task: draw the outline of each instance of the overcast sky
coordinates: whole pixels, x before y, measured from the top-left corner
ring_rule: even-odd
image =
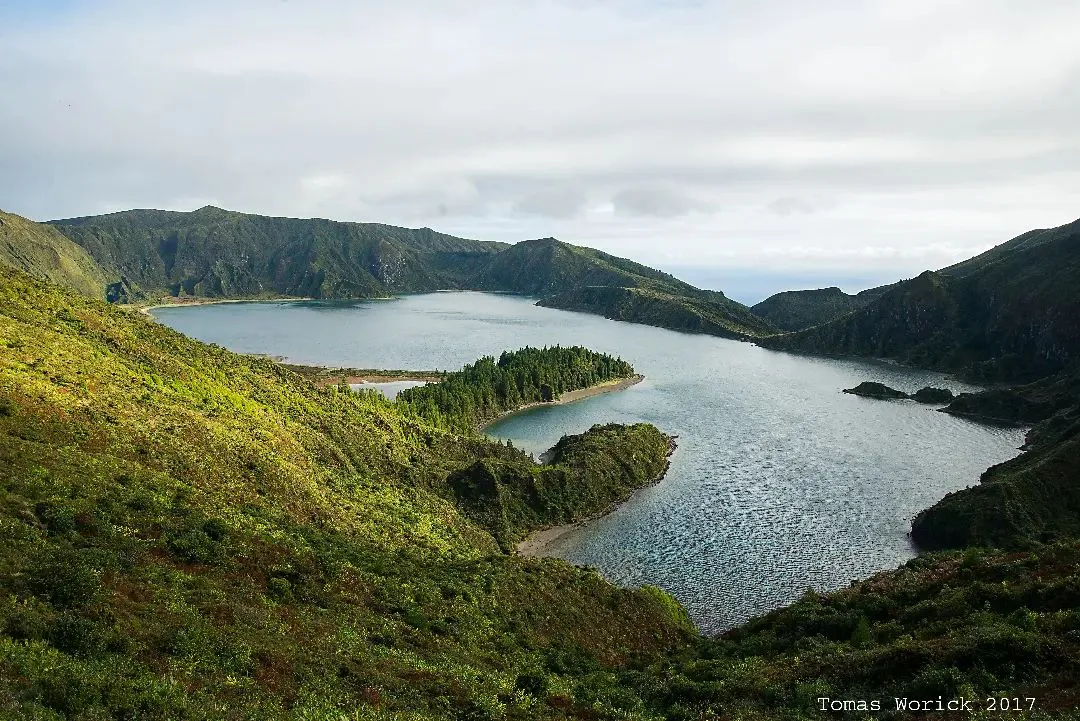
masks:
[[[877,2],[710,2],[706,0],[384,0],[187,0],[183,3],[124,0],[0,0],[0,208],[41,220],[139,207],[189,210],[208,204],[249,212],[427,226],[459,235],[510,241],[551,235],[665,267],[715,266],[729,277],[777,272],[891,279],[950,264],[1031,228],[1058,225],[1080,217],[1080,1],[884,0]]]

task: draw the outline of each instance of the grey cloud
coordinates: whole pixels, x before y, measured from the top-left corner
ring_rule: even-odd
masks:
[[[587,198],[583,193],[573,188],[552,188],[527,195],[514,203],[513,209],[516,213],[551,218],[571,218],[580,214],[587,202]]]
[[[802,198],[790,196],[775,199],[768,207],[770,211],[782,216],[786,216],[796,214],[809,214],[814,212],[818,209],[814,204]]]
[[[706,213],[715,211],[716,207],[695,197],[688,192],[665,185],[651,185],[626,188],[616,193],[611,199],[616,215],[637,216],[649,216],[661,218],[673,218],[696,212]]]

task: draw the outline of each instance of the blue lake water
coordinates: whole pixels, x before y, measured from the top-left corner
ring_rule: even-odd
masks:
[[[874,401],[839,392],[867,379],[912,392],[928,383],[961,392],[972,388],[939,374],[883,363],[801,357],[762,349],[750,344],[611,321],[596,316],[542,308],[521,297],[476,293],[437,293],[366,302],[242,303],[155,309],[155,318],[191,336],[238,351],[279,356],[296,363],[387,369],[455,369],[480,357],[527,345],[578,344],[623,357],[647,378],[628,390],[516,414],[488,430],[538,455],[567,433],[580,433],[596,423],[648,421],[679,438],[669,473],[661,483],[641,491],[619,509],[554,542],[546,553],[598,568],[608,579],[625,585],[656,584],[676,595],[703,631],[720,631],[797,598],[809,587],[825,591],[895,566],[915,555],[906,535],[911,517],[950,491],[973,485],[987,466],[1013,457],[1023,441],[1023,430],[996,428],[949,416],[910,401]]]

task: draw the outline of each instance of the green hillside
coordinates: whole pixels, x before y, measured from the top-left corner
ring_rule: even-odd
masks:
[[[997,422],[1037,423],[1028,435],[1025,454],[986,470],[978,485],[951,494],[917,516],[912,523],[912,538],[921,548],[934,549],[986,546],[1022,548],[1053,541],[1080,537],[1080,373],[1072,371],[1016,388],[999,388],[961,396],[943,410],[960,415]]]
[[[753,337],[772,333],[776,329],[719,292],[700,290],[661,271],[596,250],[573,245],[550,238],[526,241],[512,245],[456,238],[426,229],[415,230],[375,224],[264,217],[207,207],[188,213],[137,209],[108,215],[54,221],[50,224],[84,249],[104,267],[113,268],[126,279],[134,298],[257,298],[270,297],[363,298],[446,289],[493,291],[552,298],[548,304],[638,322],[729,337]],[[590,285],[634,290],[635,307],[616,310],[609,299],[579,294]],[[658,301],[669,306],[657,310]]]
[[[941,269],[940,273],[956,277],[964,277],[983,269],[999,261],[1005,260],[1016,251],[1033,248],[1049,243],[1053,243],[1067,238],[1080,232],[1080,219],[1072,223],[1049,229],[1038,229],[1026,232],[979,255],[948,267]]]
[[[801,352],[891,358],[914,365],[962,373],[965,377],[985,381],[1029,381],[1061,371],[1080,357],[1080,229],[1080,225],[1073,224],[1041,236],[1042,241],[1022,243],[999,251],[963,273],[927,271],[918,277],[893,286],[868,305],[832,321],[805,330],[761,340],[764,347]]]
[[[585,286],[542,299],[537,305],[554,308],[599,314],[610,319],[645,324],[679,331],[701,333],[736,339],[756,338],[772,334],[775,329],[744,306],[726,298],[722,294],[699,291],[689,295],[676,295],[650,288],[603,286]]]
[[[547,465],[477,434],[449,432],[429,423],[423,410],[334,386],[321,389],[281,365],[189,340],[135,312],[89,299],[7,268],[0,270],[0,646],[0,715],[11,718],[288,719],[815,719],[820,697],[889,699],[893,694],[1036,697],[1038,711],[1013,718],[1040,718],[1075,705],[1080,596],[1080,550],[1074,542],[1009,555],[977,550],[924,558],[832,594],[814,594],[712,640],[696,636],[678,604],[657,589],[619,590],[594,573],[557,560],[523,558],[505,553],[527,530],[596,513],[663,473],[671,440],[651,426],[600,426],[559,441]],[[1057,423],[1042,438],[1057,443],[1069,430]]]
[[[459,287],[481,261],[501,249],[503,244],[458,239],[426,229],[414,230],[369,223],[342,223],[320,219],[273,218],[227,211],[209,206],[190,213],[150,210],[134,210],[105,215],[54,221],[50,224],[84,248],[103,265],[117,268],[145,296],[192,296],[218,298],[281,296],[329,298],[361,298]]]
[[[798,331],[830,321],[853,311],[864,307],[887,290],[888,286],[863,291],[854,295],[845,293],[836,287],[813,290],[786,291],[775,294],[750,308],[753,313],[783,331]]]
[[[663,593],[618,590],[593,574],[558,561],[506,557],[493,534],[485,497],[465,496],[449,478],[468,475],[479,461],[528,474],[539,467],[524,453],[481,438],[443,432],[376,394],[319,388],[271,361],[244,357],[190,340],[134,312],[90,301],[10,270],[0,268],[0,549],[0,712],[42,718],[205,718],[225,716],[323,718],[333,709],[387,714],[398,709],[437,718],[562,718],[580,708],[622,703],[599,683],[583,696],[577,679],[593,669],[601,677],[633,658],[653,656],[685,638],[686,619]],[[562,456],[546,471],[574,479],[583,494],[598,459],[635,459],[606,473],[629,482],[649,483],[666,464],[667,443],[642,444],[655,428],[599,428],[576,441],[585,451]],[[570,498],[548,514],[549,504],[529,504],[514,528],[514,539],[530,527],[573,518],[583,506]]]
[[[519,242],[509,247],[493,258],[471,282],[476,289],[509,292],[538,296],[548,296],[592,285],[662,289],[670,293],[692,295],[703,292],[666,273],[593,249],[576,246],[551,238]]]
[[[0,264],[26,272],[95,298],[106,298],[107,287],[113,280],[85,250],[49,226],[38,224],[16,215],[0,212]]]
[[[580,510],[601,508],[663,472],[668,440],[650,426],[602,426],[559,442],[547,467],[483,437],[444,432],[377,394],[318,388],[272,361],[245,357],[187,339],[135,313],[89,300],[7,269],[0,270],[0,537],[0,713],[12,718],[583,719],[819,718],[818,696],[886,698],[893,693],[1037,695],[1041,710],[1068,705],[1077,649],[1077,547],[1071,544],[1020,556],[979,553],[926,558],[834,594],[814,594],[717,639],[696,638],[679,606],[657,589],[620,590],[593,573],[556,560],[516,558],[499,550],[529,528],[579,517]]]

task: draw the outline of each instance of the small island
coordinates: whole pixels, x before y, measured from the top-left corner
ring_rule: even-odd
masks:
[[[907,393],[892,388],[881,383],[867,381],[861,383],[853,388],[843,389],[844,393],[866,397],[880,399],[906,399],[909,397]]]
[[[852,388],[843,389],[844,393],[870,398],[885,400],[913,400],[920,403],[942,405],[950,403],[955,398],[951,390],[927,386],[911,394],[890,387],[878,382],[865,381]]]

